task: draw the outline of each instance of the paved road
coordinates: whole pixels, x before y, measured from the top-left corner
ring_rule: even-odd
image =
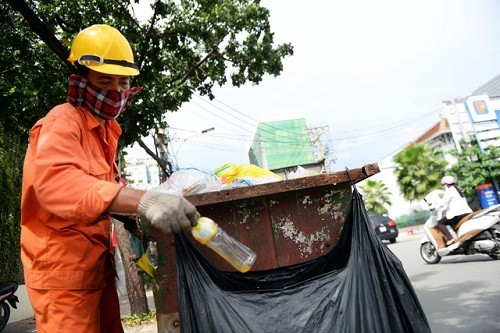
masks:
[[[485,255],[463,256],[450,256],[442,258],[440,263],[432,265],[426,264],[420,256],[419,251],[421,234],[410,236],[403,232],[397,243],[388,245],[392,252],[400,259],[420,301],[429,322],[432,332],[439,333],[468,333],[472,332],[491,333],[500,333],[500,260],[494,260]]]

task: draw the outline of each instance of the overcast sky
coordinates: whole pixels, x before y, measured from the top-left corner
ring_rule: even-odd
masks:
[[[362,0],[266,0],[261,4],[271,10],[270,20],[276,43],[291,42],[294,47],[294,55],[285,59],[283,72],[279,77],[265,76],[263,82],[257,86],[247,85],[239,89],[226,86],[215,90],[216,100],[212,101],[196,96],[177,113],[168,115],[170,138],[173,142],[169,152],[179,168],[195,168],[209,172],[227,162],[249,164],[247,152],[257,124],[262,121],[304,118],[309,127],[327,126],[327,134],[324,138],[333,150],[336,161],[331,167],[332,171],[354,168],[378,161],[419,136],[439,120],[443,100],[468,96],[474,90],[500,73],[500,0],[420,0],[416,1]],[[216,129],[204,134],[199,132],[212,127]]]

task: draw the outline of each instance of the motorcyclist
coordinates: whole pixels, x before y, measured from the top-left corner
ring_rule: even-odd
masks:
[[[452,176],[446,175],[441,180],[441,184],[445,189],[443,197],[440,202],[437,203],[436,208],[446,210],[446,214],[437,222],[437,226],[444,236],[446,240],[446,246],[449,246],[456,242],[456,241],[448,230],[447,225],[453,226],[461,220],[465,216],[472,212],[472,211],[467,202],[464,193],[456,183],[456,179]]]

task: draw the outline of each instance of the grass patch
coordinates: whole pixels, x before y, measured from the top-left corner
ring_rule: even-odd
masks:
[[[149,313],[143,314],[131,314],[122,316],[121,320],[123,325],[126,326],[131,327],[129,326],[134,326],[156,322],[156,311],[152,309]]]

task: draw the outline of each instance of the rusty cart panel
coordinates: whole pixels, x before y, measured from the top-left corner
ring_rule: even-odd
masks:
[[[294,264],[317,258],[329,252],[337,243],[351,199],[351,185],[379,172],[377,164],[369,164],[362,168],[252,186],[199,194],[185,197],[194,204],[202,215],[212,218],[222,229],[254,250],[258,255],[252,270],[265,270]],[[166,243],[158,243],[159,263],[155,278],[157,285],[154,293],[158,324],[158,332],[179,332],[175,247],[172,235]],[[198,243],[189,236],[192,244],[217,268],[224,271],[235,271],[232,267],[208,248]]]

